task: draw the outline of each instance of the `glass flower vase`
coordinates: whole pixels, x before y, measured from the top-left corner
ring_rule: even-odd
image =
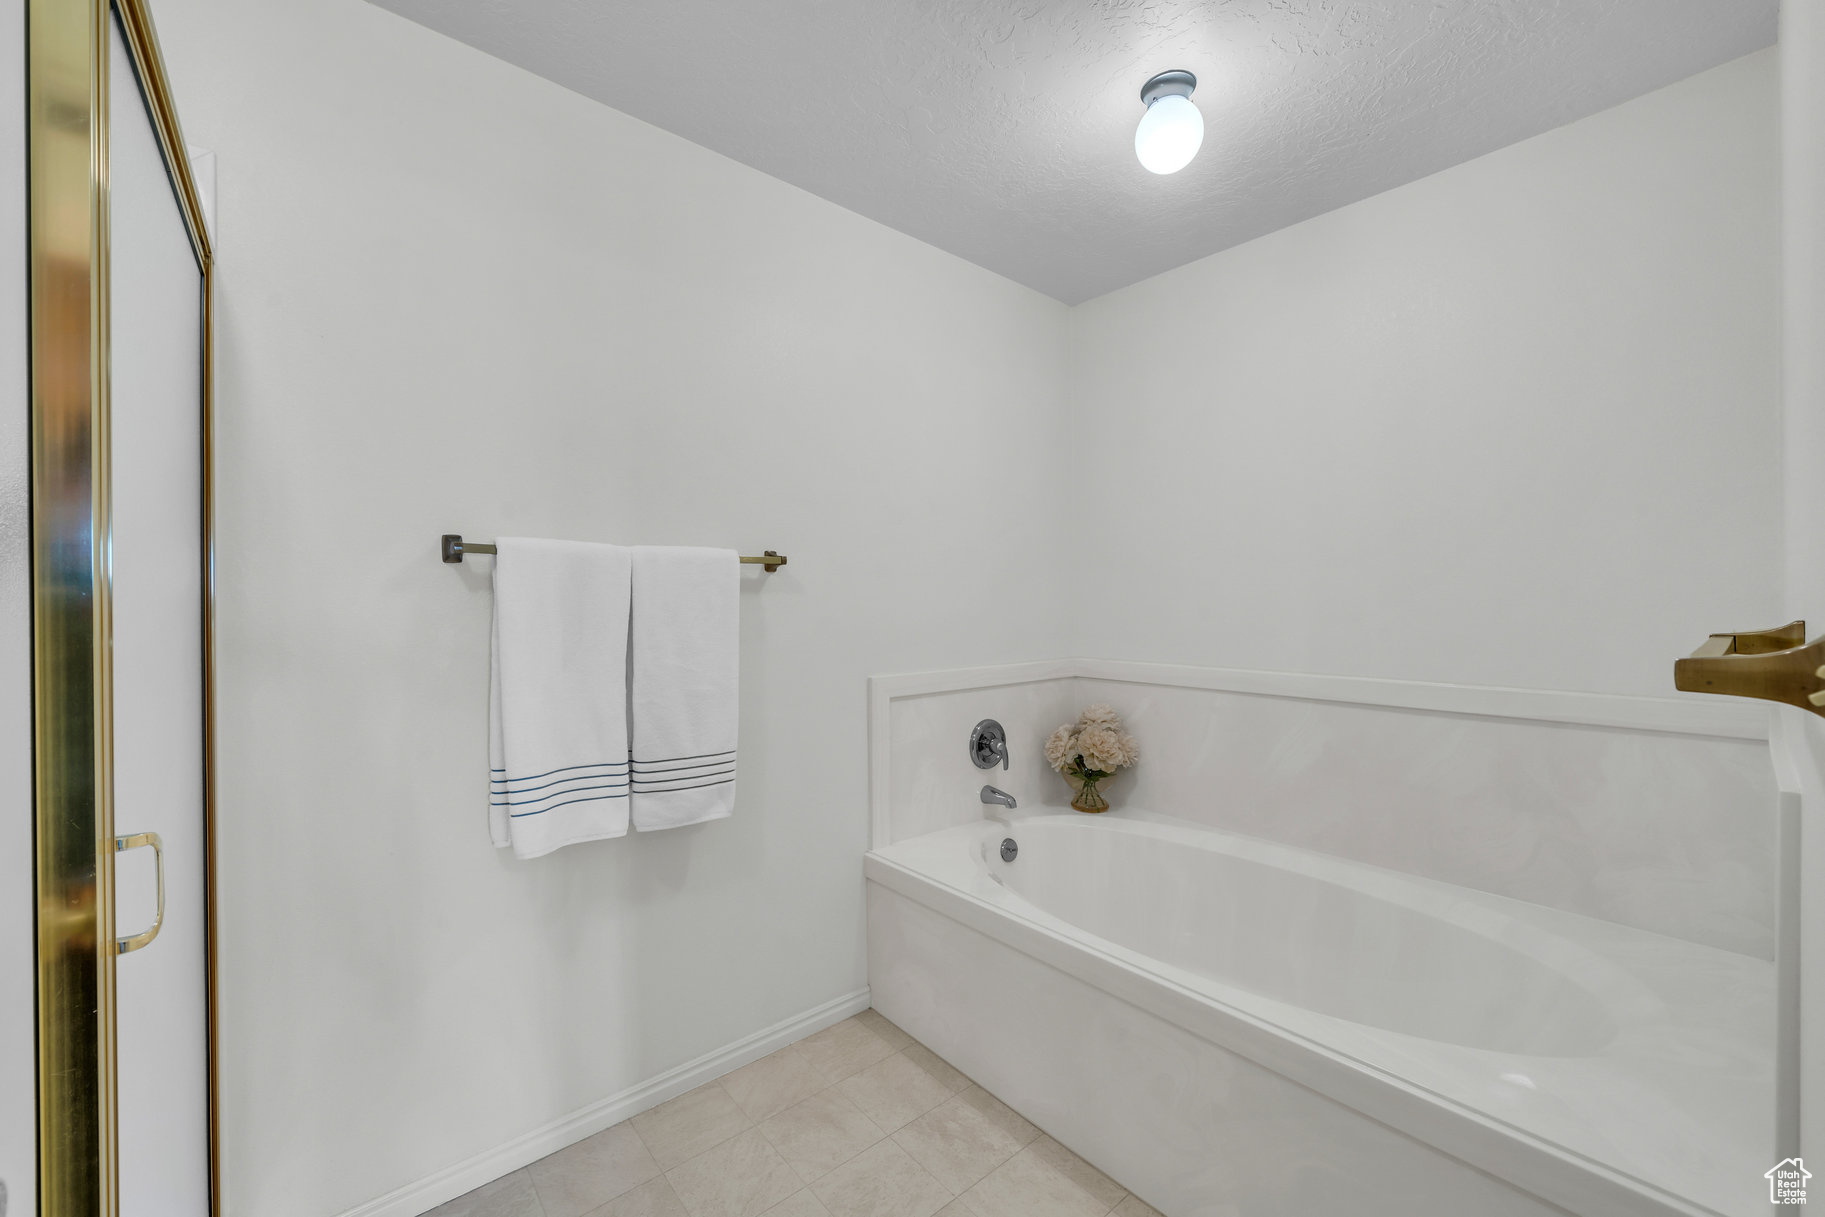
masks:
[[[1098,785],[1107,777],[1089,778],[1072,775],[1069,779],[1077,792],[1071,802],[1072,808],[1081,812],[1092,813],[1099,813],[1107,810],[1110,805],[1100,790]]]

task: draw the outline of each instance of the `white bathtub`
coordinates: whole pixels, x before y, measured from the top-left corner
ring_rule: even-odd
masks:
[[[876,1006],[967,1073],[1170,1217],[1261,1217],[1328,1212],[1369,1215],[1746,1214],[1767,1204],[1762,1172],[1773,1164],[1772,964],[1753,958],[1266,842],[1130,813],[1092,818],[1071,813],[974,824],[900,842],[868,855],[870,980]],[[1013,863],[998,856],[1004,836],[1019,844]]]

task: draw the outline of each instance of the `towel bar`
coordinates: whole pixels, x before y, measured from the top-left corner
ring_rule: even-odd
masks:
[[[443,534],[441,540],[442,562],[447,563],[460,563],[466,554],[495,554],[499,551],[494,543],[466,542],[460,534]],[[741,563],[762,565],[765,571],[773,572],[789,562],[787,557],[774,551],[769,550],[758,556],[743,555],[738,558]]]

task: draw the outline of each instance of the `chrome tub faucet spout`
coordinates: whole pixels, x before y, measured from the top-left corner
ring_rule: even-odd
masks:
[[[980,792],[980,801],[986,805],[998,805],[1011,810],[1017,807],[1016,799],[1011,795],[991,785],[984,785]]]

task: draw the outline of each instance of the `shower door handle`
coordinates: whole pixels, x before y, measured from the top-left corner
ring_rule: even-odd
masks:
[[[1690,656],[1674,662],[1675,687],[1682,691],[1754,698],[1786,703],[1825,716],[1825,637],[1806,645],[1804,620],[1773,629],[1733,634],[1714,634]]]
[[[162,848],[162,839],[158,833],[147,832],[124,836],[116,836],[114,844],[117,853],[149,845],[153,850],[155,863],[157,890],[157,909],[154,923],[147,929],[139,933],[115,939],[115,955],[127,954],[149,945],[160,933],[165,913],[165,875]]]

